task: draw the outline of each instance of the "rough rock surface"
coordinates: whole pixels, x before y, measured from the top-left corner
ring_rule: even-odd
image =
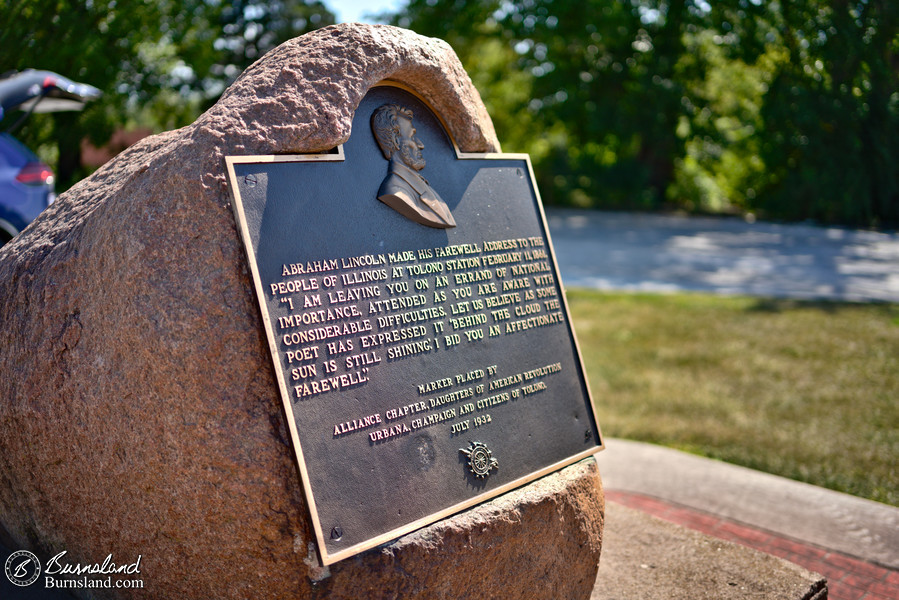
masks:
[[[339,26],[326,28],[284,44],[250,67],[210,110],[189,127],[144,139],[59,198],[33,225],[0,251],[0,517],[14,547],[30,548],[45,558],[65,549],[71,562],[98,563],[110,553],[122,564],[142,555],[140,598],[306,598],[327,591],[329,597],[588,597],[595,577],[602,532],[602,493],[594,462],[581,463],[507,495],[324,570],[316,566],[311,529],[244,254],[235,228],[225,176],[224,155],[323,151],[347,140],[354,110],[369,87],[386,78],[406,84],[430,102],[444,118],[460,150],[474,152],[499,150],[489,116],[449,45],[387,26]]]

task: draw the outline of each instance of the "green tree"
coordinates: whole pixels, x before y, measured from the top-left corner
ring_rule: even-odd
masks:
[[[46,146],[53,142],[58,159],[57,174],[64,188],[79,172],[81,139],[90,131],[94,140],[108,139],[115,121],[113,115],[123,112],[127,97],[117,93],[119,85],[130,82],[133,88],[144,76],[144,66],[138,59],[137,47],[140,42],[158,35],[154,30],[163,17],[163,7],[156,3],[144,2],[125,3],[114,10],[107,10],[107,6],[88,2],[11,0],[0,5],[0,21],[5,25],[0,31],[0,61],[4,70],[35,68],[52,70],[76,80],[92,84],[104,92],[104,99],[88,107],[83,114],[62,113],[46,117],[36,114],[21,135],[32,146]],[[8,119],[18,118],[9,114]]]
[[[410,28],[420,34],[443,39],[453,47],[480,93],[493,121],[505,150],[530,153],[533,159],[546,156],[550,150],[546,140],[533,135],[535,125],[533,115],[527,108],[533,96],[533,75],[519,64],[520,56],[515,50],[511,32],[504,28],[497,16],[502,4],[499,0],[432,1],[424,0],[411,0],[405,10],[395,15],[388,14],[380,15],[380,19],[405,28]]]
[[[686,91],[678,66],[685,26],[699,18],[684,0],[669,2],[663,12],[645,4],[591,0],[555,3],[547,0],[522,0],[510,8],[503,21],[518,41],[515,46],[522,51],[522,63],[535,77],[535,97],[530,106],[547,126],[559,122],[568,124],[563,145],[554,147],[556,172],[550,182],[544,175],[544,188],[550,183],[550,197],[557,201],[586,205],[601,197],[607,207],[648,208],[659,206],[673,177],[675,159],[683,155],[683,143],[675,134]],[[568,169],[563,168],[567,154]]]
[[[181,53],[192,59],[191,65],[195,71],[194,88],[202,93],[206,104],[214,102],[225,88],[247,67],[273,48],[287,40],[324,26],[334,24],[335,17],[320,0],[235,0],[228,2],[205,0],[194,0],[205,8],[207,23],[202,27],[192,27],[198,37],[211,38],[211,51],[207,38],[200,43],[188,42],[177,42]]]
[[[53,115],[34,115],[21,135],[26,144],[57,165],[58,189],[63,190],[86,174],[80,165],[80,143],[86,138],[99,145],[107,141],[115,129],[137,116],[167,129],[188,123],[204,108],[209,105],[240,72],[267,51],[287,39],[335,21],[333,16],[319,0],[240,0],[232,3],[219,0],[136,0],[122,3],[111,0],[11,0],[0,4],[0,63],[4,70],[31,68],[47,69],[100,88],[105,96],[89,104],[83,113],[61,113]]]
[[[762,158],[760,147],[765,130],[761,114],[764,98],[780,62],[786,61],[786,53],[778,45],[765,48],[762,54],[745,58],[732,56],[734,45],[729,35],[721,35],[716,31],[704,29],[686,36],[686,52],[680,59],[681,63],[702,62],[705,76],[688,82],[691,97],[697,104],[680,117],[677,133],[685,142],[686,154],[675,161],[675,180],[666,193],[671,202],[689,210],[724,213],[752,211],[759,190],[766,185],[766,166]]]
[[[771,35],[786,53],[765,96],[761,114],[767,131],[760,137],[763,159],[770,169],[758,206],[773,216],[790,219],[812,218],[820,221],[859,225],[899,225],[899,38],[899,6],[891,0],[807,0],[801,3],[784,3],[768,13]]]
[[[426,34],[445,38],[456,48],[488,105],[505,105],[507,109],[497,122],[497,129],[507,148],[511,139],[518,149],[532,152],[543,195],[550,202],[625,208],[653,208],[665,201],[665,192],[674,180],[675,165],[685,154],[685,141],[676,134],[681,117],[693,108],[686,82],[703,76],[694,71],[704,63],[688,63],[688,71],[679,60],[684,53],[684,39],[688,29],[707,25],[708,13],[693,1],[647,2],[520,0],[505,2],[472,2],[413,0],[393,22]],[[498,41],[503,45],[507,66],[505,74],[516,78],[515,97],[496,80],[486,87],[475,69],[483,47]],[[523,131],[535,142],[525,143]],[[455,17],[460,7],[466,14]]]
[[[774,217],[855,224],[899,225],[896,160],[899,155],[899,112],[897,6],[892,0],[799,0],[781,3],[758,0],[631,0],[625,3],[611,0],[412,0],[391,22],[450,41],[471,74],[493,116],[505,148],[531,152],[544,198],[552,202],[611,208],[652,208],[667,206],[710,211],[759,211]]]

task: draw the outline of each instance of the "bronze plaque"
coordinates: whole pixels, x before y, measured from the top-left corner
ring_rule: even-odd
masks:
[[[416,95],[394,86],[377,86],[366,95],[355,114],[350,140],[331,155],[229,157],[227,162],[237,221],[244,241],[323,564],[334,563],[502,493],[590,455],[603,447],[530,165],[527,155],[461,155],[436,116]]]

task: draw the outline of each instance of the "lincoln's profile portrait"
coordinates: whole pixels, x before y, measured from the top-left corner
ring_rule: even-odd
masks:
[[[374,111],[371,120],[373,133],[385,157],[389,161],[388,172],[378,191],[378,199],[409,219],[424,225],[436,228],[449,228],[457,226],[450,211],[437,193],[419,173],[426,165],[422,154],[423,144],[415,136],[416,130],[412,125],[413,114],[410,109],[394,104],[385,104]]]

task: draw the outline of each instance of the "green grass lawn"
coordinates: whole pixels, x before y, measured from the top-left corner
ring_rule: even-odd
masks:
[[[696,294],[646,295],[569,290],[567,295],[603,434],[609,436],[652,442],[899,506],[899,305],[804,302]]]

